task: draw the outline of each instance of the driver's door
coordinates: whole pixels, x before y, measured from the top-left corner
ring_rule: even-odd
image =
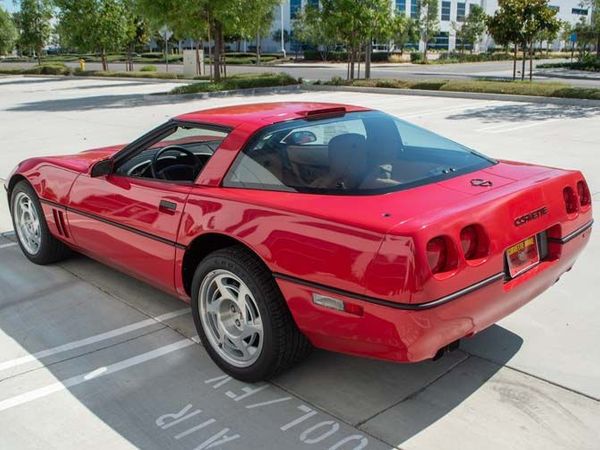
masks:
[[[204,142],[210,141],[214,147],[227,134],[195,127],[191,131],[188,127],[183,139],[175,132],[167,137],[163,136],[156,142],[148,143],[119,163],[110,174],[97,177],[82,175],[77,179],[71,191],[67,214],[72,234],[77,246],[92,256],[168,291],[174,291],[174,262],[177,234],[183,210],[194,180],[173,180],[152,178],[151,170],[144,170],[142,154],[147,153],[149,164],[155,152],[167,146],[180,145],[209,157]],[[164,168],[172,157],[166,154],[160,166]]]

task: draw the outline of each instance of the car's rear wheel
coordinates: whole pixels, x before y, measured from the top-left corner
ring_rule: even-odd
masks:
[[[205,258],[196,269],[192,285],[192,307],[195,324],[202,342],[212,359],[227,373],[239,379],[252,382],[269,378],[288,368],[308,354],[311,348],[310,344],[297,328],[281,294],[272,276],[260,260],[245,248],[236,246],[216,251]]]
[[[11,213],[14,227],[19,245],[26,257],[34,263],[43,265],[59,261],[67,257],[70,253],[70,249],[50,233],[40,202],[34,190],[28,182],[23,180],[16,184],[11,193]]]

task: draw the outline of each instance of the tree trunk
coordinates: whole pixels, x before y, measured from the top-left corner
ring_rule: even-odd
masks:
[[[426,39],[424,43],[423,61],[426,63],[427,61],[428,43]]]
[[[201,72],[201,66],[202,66],[200,58],[200,45],[204,46],[203,45],[203,41],[199,40],[196,43],[196,75],[203,75]]]
[[[36,50],[36,58],[37,56],[38,65],[41,65],[42,63],[41,59],[42,53],[42,48],[40,45]]]
[[[513,68],[513,81],[517,80],[516,79],[516,71],[517,63],[518,51],[518,47],[516,43],[514,45],[514,49]]]
[[[257,57],[256,64],[259,65],[261,60],[260,49],[260,34],[259,30],[257,30],[256,39],[256,53]]]
[[[225,45],[224,32],[222,28],[221,30],[220,36],[221,52],[221,65],[223,72],[223,77],[227,79],[227,67],[226,62]]]
[[[107,60],[106,53],[105,49],[102,49],[101,54],[102,71],[108,71],[108,64]]]
[[[372,39],[369,38],[366,45],[365,54],[365,79],[370,79],[371,75],[371,70],[372,48]]]
[[[523,43],[522,48],[522,66],[521,77],[521,81],[524,81],[525,79],[526,62],[527,56],[526,54],[527,50],[527,44],[525,43]]]
[[[220,68],[221,58],[220,50],[221,48],[220,44],[221,32],[221,25],[217,20],[214,25],[214,44],[213,69],[213,73],[214,81],[217,82],[221,81],[221,66]]]
[[[597,37],[596,50],[596,57],[600,59],[600,32],[599,32]]]
[[[534,52],[533,45],[533,40],[531,41],[530,50],[530,57],[529,74],[529,78],[530,82],[532,82],[533,72],[533,50]]]

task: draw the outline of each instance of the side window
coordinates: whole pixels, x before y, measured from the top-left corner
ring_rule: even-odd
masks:
[[[195,126],[175,126],[148,144],[142,150],[120,165],[116,170],[116,174],[132,177],[151,178],[173,181],[193,181],[219,146],[228,133],[225,131],[209,127]]]

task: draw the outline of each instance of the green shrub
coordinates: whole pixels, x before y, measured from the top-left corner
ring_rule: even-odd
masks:
[[[68,75],[72,73],[71,69],[64,64],[54,62],[56,63],[46,63],[32,67],[33,68],[23,69],[22,72],[24,74],[33,74],[56,75]]]
[[[130,72],[116,71],[97,71],[89,70],[83,71],[76,69],[73,73],[74,75],[79,76],[111,77],[124,78],[138,78],[161,79],[178,79],[178,74],[171,72],[148,72],[134,71]]]
[[[298,84],[298,80],[287,74],[283,73],[276,74],[270,73],[258,74],[245,74],[235,75],[219,82],[210,82],[194,83],[177,87],[172,90],[169,94],[186,94],[204,92],[212,92],[254,88],[284,86]]]
[[[141,72],[157,72],[157,67],[153,65],[145,65],[138,70]]]
[[[410,56],[411,63],[418,64],[416,63],[421,63],[424,61],[423,58],[423,54],[419,52],[412,52],[411,51]]]
[[[543,64],[536,66],[539,68],[564,68],[573,70],[577,70],[595,72],[600,72],[600,59],[599,59],[592,55],[585,55],[582,60],[570,63],[555,63]]]

